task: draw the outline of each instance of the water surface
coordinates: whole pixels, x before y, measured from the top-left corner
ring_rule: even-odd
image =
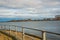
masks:
[[[4,22],[0,23],[0,25],[15,25],[25,27],[37,29],[42,30],[53,32],[58,33],[60,33],[60,21],[30,21],[26,22]],[[40,33],[42,32],[31,30],[25,29],[25,32],[28,33],[33,34],[38,36],[42,35]],[[46,37],[50,37],[51,40],[60,40],[60,37],[59,39],[60,35],[59,37],[56,35],[48,34],[50,35],[46,34],[49,36]],[[20,30],[20,28],[17,28],[17,30]],[[12,26],[11,29],[14,29]]]

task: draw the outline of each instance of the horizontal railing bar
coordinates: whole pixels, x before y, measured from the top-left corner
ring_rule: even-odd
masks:
[[[36,29],[24,27],[22,28],[34,30],[38,31],[45,32],[53,34],[60,35],[59,33],[57,33],[46,31]]]
[[[21,26],[11,25],[6,25],[9,26],[13,26],[23,28],[33,30],[44,32],[50,33],[51,34],[60,35],[60,33],[56,33],[47,31],[36,29],[25,27]],[[4,26],[6,26],[5,24]]]
[[[45,31],[48,33],[59,35],[60,35],[60,33],[57,33]]]

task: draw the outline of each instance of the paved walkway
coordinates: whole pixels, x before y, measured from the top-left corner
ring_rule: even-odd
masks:
[[[8,34],[8,36],[12,38],[14,40],[22,40],[22,33],[20,32],[13,31],[5,30],[0,31],[3,32],[5,35]],[[39,40],[41,39],[31,36],[25,34],[24,36],[24,40]]]
[[[13,39],[6,35],[0,32],[0,40],[13,40]]]

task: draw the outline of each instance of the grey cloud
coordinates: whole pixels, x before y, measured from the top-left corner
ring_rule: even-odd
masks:
[[[49,8],[60,7],[59,4],[60,6],[60,0],[40,0],[43,2],[43,6],[46,8]]]
[[[49,2],[59,2],[60,0],[42,0],[40,1]]]
[[[39,7],[41,6],[38,4],[42,3],[37,0],[9,0],[3,1],[5,0],[1,1],[0,0],[0,5],[4,5],[9,7],[13,7],[20,8],[27,6],[33,7],[37,6],[36,7],[40,6]]]
[[[59,4],[60,6],[60,1],[58,0],[0,0],[0,5],[2,5],[8,8],[24,8],[31,7],[38,8],[42,8],[46,7],[47,8],[48,7],[52,7],[59,6],[60,8]]]
[[[47,15],[53,15],[53,14],[55,15],[55,14],[60,14],[60,11],[59,10],[60,10],[60,0],[0,0],[0,10],[1,8],[5,10],[5,7],[7,9],[8,8],[9,11],[10,9],[14,9],[14,10],[20,10],[15,12],[16,15],[16,13],[19,14],[19,13],[25,13],[26,14],[30,13],[30,14],[40,14],[40,15],[37,15],[40,16],[41,14],[44,14],[46,16],[45,14],[47,14]],[[53,10],[53,9],[56,9],[56,10]],[[56,8],[57,8],[57,9]]]

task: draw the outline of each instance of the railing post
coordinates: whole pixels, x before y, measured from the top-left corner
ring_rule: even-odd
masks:
[[[1,28],[2,30],[2,25]]]
[[[22,26],[22,40],[24,40],[24,28]]]
[[[10,31],[10,24],[9,26],[8,24],[9,28],[8,30]]]
[[[11,32],[11,26],[9,24],[9,36]]]
[[[4,25],[4,31],[6,29],[6,25]]]
[[[1,26],[1,29],[3,29],[3,26]]]
[[[42,31],[42,40],[46,40],[46,32],[44,31]]]
[[[10,27],[10,34],[11,32],[11,25]]]
[[[2,26],[3,28],[4,31],[4,25]]]
[[[17,36],[17,26],[15,26],[16,36]],[[16,38],[17,38],[18,37],[16,37]]]

